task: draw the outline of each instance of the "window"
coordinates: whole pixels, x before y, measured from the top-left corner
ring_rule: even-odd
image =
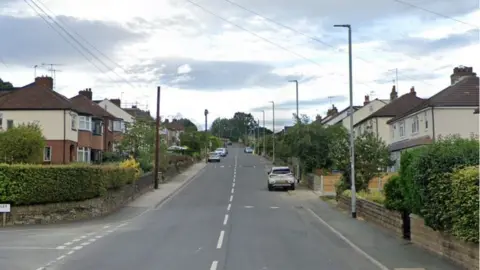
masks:
[[[124,121],[122,121],[124,120],[120,121],[121,125],[121,130],[124,134],[126,132],[127,128]]]
[[[405,122],[403,121],[399,123],[399,133],[400,137],[404,137],[405,135]]]
[[[90,152],[91,152],[90,148],[84,147],[79,147],[77,150],[77,161],[80,162],[90,163],[91,159],[90,158]]]
[[[119,120],[115,121],[113,123],[113,131],[118,132],[119,132],[123,131],[122,126],[124,126],[123,121]]]
[[[72,114],[71,117],[71,128],[72,130],[76,130],[77,128],[77,115]]]
[[[82,130],[88,131],[92,131],[92,121],[91,117],[87,116],[80,116],[79,119],[79,129]]]
[[[43,161],[48,162],[50,162],[52,157],[52,148],[49,146],[45,147],[44,148]]]
[[[108,130],[111,131],[113,130],[113,121],[112,120],[108,120]]]
[[[92,131],[93,135],[100,136],[103,134],[103,128],[102,130],[103,124],[102,126],[102,121],[98,120],[94,120],[92,123]]]
[[[7,129],[13,128],[14,124],[14,121],[12,120],[7,120]]]
[[[412,133],[417,133],[419,130],[419,121],[418,116],[414,116],[412,120]]]
[[[424,115],[425,129],[428,129],[428,121],[427,112],[425,112]]]

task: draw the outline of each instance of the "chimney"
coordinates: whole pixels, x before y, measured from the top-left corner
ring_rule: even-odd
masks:
[[[86,97],[90,100],[92,100],[92,93],[91,88],[87,88],[84,90],[79,91],[79,95],[82,95]]]
[[[472,76],[476,76],[476,73],[473,72],[473,68],[472,67],[458,66],[453,69],[453,74],[449,77],[451,77],[451,85],[453,85],[464,77]]]
[[[132,105],[132,109],[137,109],[137,106],[136,105]]]
[[[416,92],[414,86],[412,86],[410,90],[410,93],[416,95]]]
[[[398,98],[398,92],[396,90],[395,84],[392,88],[392,90],[390,94],[390,100],[392,101],[397,98]]]
[[[45,87],[50,90],[53,90],[53,79],[51,77],[45,76],[41,76],[43,77],[36,77],[35,80],[35,85],[43,87]]]
[[[116,106],[121,107],[121,100],[119,99],[110,99],[110,103],[111,102],[116,105]]]
[[[370,95],[365,95],[364,106],[370,103],[369,96]]]
[[[332,115],[334,115],[338,114],[338,110],[333,104],[332,106]]]

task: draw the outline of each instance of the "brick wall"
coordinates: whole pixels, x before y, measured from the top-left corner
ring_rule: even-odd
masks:
[[[385,208],[381,205],[376,203],[361,199],[357,198],[357,202],[356,206],[357,216],[365,220],[376,224],[394,232],[398,237],[403,237],[403,222],[401,213],[395,211],[391,211]],[[350,211],[351,207],[351,198],[342,195],[338,197],[338,202],[337,206],[342,209]]]
[[[412,214],[410,215],[411,229],[411,241],[415,244],[438,254],[442,256],[446,257],[464,267],[467,269],[473,269],[475,270],[479,269],[479,251],[478,244],[468,243],[457,239],[450,235],[437,231],[435,231],[424,224],[424,220],[422,218]]]

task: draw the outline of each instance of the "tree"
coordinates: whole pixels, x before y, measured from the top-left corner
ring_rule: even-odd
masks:
[[[198,130],[196,125],[190,120],[187,118],[182,118],[177,120],[184,128],[186,132],[195,131],[197,131]]]
[[[6,131],[0,133],[0,161],[7,163],[29,163],[34,164],[43,162],[43,157],[45,145],[45,138],[43,137],[41,128],[35,124],[22,124],[15,127],[10,128]]]
[[[226,137],[230,137],[232,129],[232,124],[230,120],[226,118],[216,118],[212,123],[210,130],[211,133],[219,137],[226,138]]]
[[[10,82],[4,81],[1,79],[0,80],[0,89],[6,89],[13,88],[13,86]]]
[[[191,151],[200,153],[201,151],[204,146],[204,132],[194,131],[192,132],[185,132],[180,134],[180,141],[182,146],[184,146],[188,147]]]

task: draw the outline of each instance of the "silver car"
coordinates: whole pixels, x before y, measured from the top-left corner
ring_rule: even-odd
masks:
[[[294,176],[289,167],[273,167],[268,173],[268,179],[267,184],[269,192],[270,191],[277,187],[286,188],[286,189],[295,190],[295,180]]]
[[[208,158],[208,162],[220,162],[221,158],[219,153],[215,152],[210,152]]]

